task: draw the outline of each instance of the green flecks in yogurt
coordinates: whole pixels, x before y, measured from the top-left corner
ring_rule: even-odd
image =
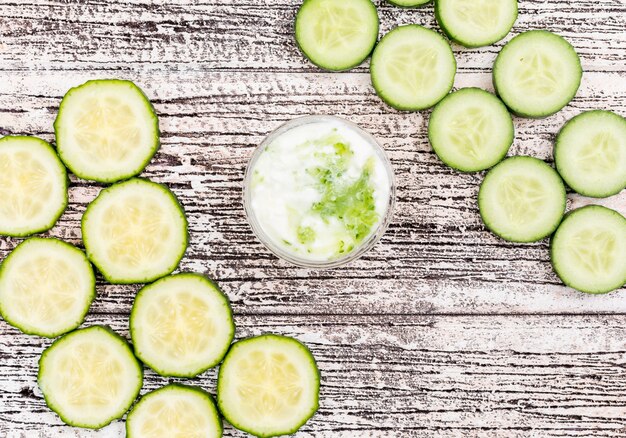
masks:
[[[320,180],[322,199],[313,205],[312,211],[317,212],[326,221],[336,217],[342,223],[351,242],[358,243],[368,236],[372,228],[379,220],[374,197],[374,188],[370,180],[370,176],[373,169],[373,162],[371,157],[367,162],[360,176],[356,181],[346,183],[337,181],[334,174],[331,178],[327,173]],[[339,252],[347,252],[346,246],[352,246],[343,241],[339,241]]]
[[[344,232],[337,236],[336,255],[346,254],[370,234],[372,227],[378,223],[380,217],[376,209],[374,194],[375,189],[371,181],[371,175],[374,169],[374,160],[370,157],[366,162],[360,175],[356,179],[346,177],[350,162],[354,154],[349,144],[338,140],[332,135],[316,142],[320,146],[332,145],[332,149],[326,147],[324,152],[316,152],[317,158],[321,159],[323,163],[306,171],[317,180],[316,187],[321,195],[320,200],[312,205],[310,213],[317,215],[326,222],[339,220]],[[314,232],[302,234],[299,227],[298,234],[299,239],[302,244],[314,243]]]
[[[309,244],[315,241],[315,231],[310,227],[302,225],[298,227],[297,232],[298,241],[302,244],[304,245]]]

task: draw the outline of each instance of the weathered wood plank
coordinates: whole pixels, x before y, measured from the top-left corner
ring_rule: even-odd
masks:
[[[191,223],[191,245],[180,267],[205,272],[221,281],[232,296],[237,312],[398,313],[543,313],[626,312],[626,304],[617,293],[600,297],[583,295],[565,288],[551,270],[546,242],[530,245],[508,244],[486,231],[479,217],[475,199],[482,175],[465,175],[446,168],[431,151],[426,135],[428,113],[403,114],[386,108],[373,93],[367,75],[359,73],[346,75],[319,74],[170,72],[147,76],[121,75],[136,79],[153,99],[160,115],[163,147],[143,175],[169,184],[181,199]],[[397,174],[398,200],[394,221],[380,244],[364,258],[342,269],[318,271],[293,268],[271,256],[254,237],[246,221],[241,202],[241,183],[246,162],[252,151],[267,133],[289,118],[311,113],[336,113],[353,120],[378,137],[388,151]],[[52,123],[64,91],[99,73],[38,72],[34,73],[0,73],[0,127],[5,134],[34,133],[52,141]],[[567,119],[587,108],[610,108],[626,114],[626,73],[588,73],[577,99],[562,112],[543,121],[516,119],[517,137],[511,154],[530,154],[550,160],[553,137]],[[87,203],[95,197],[100,187],[73,178],[70,207],[51,234],[80,244],[80,217]],[[131,304],[127,288],[103,286],[95,312],[126,312]],[[461,73],[456,86],[480,85],[490,88],[488,73]],[[599,201],[626,214],[626,192],[609,199]],[[19,240],[0,238],[0,256],[4,256]],[[576,207],[592,201],[572,194],[569,206]]]
[[[322,373],[322,394],[320,411],[298,436],[426,436],[441,432],[441,436],[624,436],[626,432],[626,316],[552,317],[496,317],[376,316],[368,317],[288,316],[247,316],[237,315],[237,338],[269,331],[295,336],[309,345],[317,359]],[[0,323],[0,358],[3,372],[0,378],[0,436],[31,437],[43,432],[46,437],[74,436],[74,430],[66,427],[45,407],[36,384],[37,359],[40,353],[51,341],[22,335]],[[88,323],[107,323],[127,335],[127,321],[125,315],[91,315]],[[216,371],[212,370],[191,381],[214,393]],[[122,425],[118,423],[98,433],[81,431],[80,436],[121,436]],[[147,370],[144,392],[168,381]],[[241,436],[228,427],[225,436]]]
[[[619,293],[602,296],[583,295],[563,287],[550,269],[546,243],[514,245],[500,241],[483,228],[474,201],[482,175],[461,175],[444,167],[431,152],[425,134],[429,112],[402,114],[384,105],[373,93],[366,64],[349,73],[323,74],[300,56],[292,36],[292,20],[300,0],[208,0],[132,1],[0,0],[0,134],[33,134],[52,140],[51,126],[61,97],[68,88],[91,78],[116,76],[136,80],[152,99],[160,115],[163,146],[144,175],[170,185],[184,203],[191,222],[191,245],[180,269],[201,271],[220,281],[237,313],[238,337],[270,331],[296,336],[311,346],[323,372],[322,408],[298,436],[306,437],[421,436],[466,437],[626,436],[626,340],[626,304]],[[271,257],[254,238],[243,216],[240,186],[246,161],[253,149],[269,131],[290,118],[311,113],[335,113],[356,122],[379,138],[391,156],[399,184],[396,217],[383,241],[363,259],[339,270],[315,271],[293,268]],[[551,161],[551,142],[564,121],[585,109],[606,108],[626,115],[626,4],[621,0],[523,0],[514,33],[544,27],[564,35],[579,50],[586,73],[580,93],[567,109],[543,121],[516,119],[516,140],[511,154],[531,154]],[[96,433],[67,427],[44,406],[36,384],[37,357],[51,341],[24,336],[0,320],[0,436],[9,438],[122,437],[124,423],[118,422]],[[86,323],[107,323],[127,336],[128,315],[136,286],[114,286],[98,283],[98,296]],[[501,44],[473,51],[453,46],[460,66],[456,86],[480,86],[491,90],[490,69]],[[71,205],[51,234],[80,245],[79,217],[100,187],[72,178]],[[436,29],[431,6],[416,10],[401,10],[378,0],[382,34],[397,24],[416,22]],[[626,193],[601,202],[626,214]],[[215,389],[215,370],[193,380],[211,391]],[[144,392],[166,382],[148,370]],[[0,238],[0,260],[20,241]],[[570,209],[591,202],[586,198],[570,195]],[[244,436],[227,427],[226,436]]]
[[[52,69],[153,71],[165,69],[232,70],[280,70],[294,72],[317,71],[297,50],[292,31],[293,22],[300,0],[224,1],[172,1],[167,3],[147,1],[128,2],[119,0],[104,3],[97,1],[68,2],[60,0],[5,0],[0,3],[0,63],[10,70]],[[525,0],[520,2],[520,15],[512,34],[534,28],[549,29],[565,36],[578,50],[587,68],[599,71],[623,71],[626,36],[623,31],[626,7],[621,0],[585,0],[573,2],[566,0]],[[416,23],[437,29],[432,5],[412,10],[395,8],[382,0],[375,0],[381,20],[381,35],[398,24]],[[487,69],[503,43],[491,47],[469,50],[454,46],[461,69],[482,70]],[[357,70],[366,72],[367,64]]]

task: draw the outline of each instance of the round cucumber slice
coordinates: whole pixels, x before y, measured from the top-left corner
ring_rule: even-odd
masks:
[[[373,86],[380,97],[389,105],[400,110],[420,110],[432,107],[447,95],[452,88],[456,72],[456,62],[451,48],[447,41],[439,34],[433,31],[417,25],[407,25],[397,27],[384,36],[376,47],[373,54],[370,69]]]
[[[178,437],[183,438],[217,438],[222,436],[222,422],[211,395],[198,387],[178,384],[169,384],[144,395],[128,414],[126,422],[126,438],[153,438],[157,437],[170,438]]]
[[[130,318],[130,330],[137,357],[162,376],[193,377],[216,365],[223,359],[233,339],[235,329],[229,301],[217,285],[200,274],[186,273],[165,277],[141,289],[135,299]]]
[[[47,404],[68,425],[87,428],[98,429],[123,416],[138,395],[143,382],[143,371],[126,340],[105,326],[93,326],[74,331],[58,339],[42,353],[39,363],[38,383]]]
[[[419,7],[424,5],[430,2],[432,0],[387,0],[390,4],[401,7],[408,8],[415,7]]]
[[[96,199],[88,205],[82,219],[82,233],[87,255],[108,281],[115,284],[136,283],[147,283],[171,273],[177,266],[187,248],[187,221],[182,207],[173,193],[163,185],[139,178],[134,178],[102,190]]]
[[[555,271],[565,284],[582,292],[591,293],[606,293],[623,287],[626,283],[626,219],[620,213],[601,206],[593,205],[575,210],[567,215],[552,238],[551,245],[551,260]]]
[[[316,65],[327,70],[336,71],[346,70],[361,64],[370,54],[378,38],[379,21],[376,8],[370,0],[305,0],[297,13],[295,24],[295,32],[296,42],[305,56]]]
[[[0,267],[0,313],[7,322],[27,334],[44,336],[52,338],[72,330],[81,324],[95,296],[95,278],[91,265],[84,253],[77,248],[60,240],[51,238],[31,238],[21,243],[9,254]]]
[[[270,334],[249,338],[233,344],[220,369],[217,388],[219,409],[224,416],[234,427],[259,437],[270,437],[294,433],[311,418],[318,409],[320,380],[319,372],[313,356],[305,346],[293,338]]]
[[[81,178],[106,183],[115,182],[140,174],[159,148],[159,134],[158,119],[150,102],[143,92],[133,82],[122,80],[91,80],[78,87],[70,89],[63,98],[54,125],[57,148],[60,158],[73,173]]]
[[[489,171],[480,187],[478,198],[478,203],[481,216],[487,228],[495,234],[508,241],[524,243],[538,241],[552,234],[562,220],[566,206],[566,192],[563,182],[555,170],[543,161],[532,157],[516,156],[505,160]]]
[[[556,168],[566,183],[575,191],[586,196],[602,198],[614,195],[626,188],[626,119],[612,112],[596,110],[582,113],[569,121],[562,129],[557,137],[554,152]]]
[[[68,198],[67,192],[68,182],[65,168],[51,146],[46,142],[35,137],[17,136],[6,136],[0,139],[0,235],[20,237],[45,231],[52,228],[67,206]]]
[[[487,46],[502,40],[511,30],[517,18],[518,12],[517,0],[436,0],[435,5],[435,15],[440,26],[449,38],[466,47],[478,47]]]
[[[479,88],[464,88],[445,97],[435,108],[430,116],[428,131],[429,139],[434,151],[443,162],[451,167],[464,172],[474,172],[490,168],[502,160],[506,155],[513,141],[514,135],[514,128],[512,119],[506,107],[497,97]]]
[[[559,111],[569,103],[575,96],[581,83],[582,71],[580,60],[574,48],[563,38],[551,32],[540,30],[533,30],[521,34],[512,39],[500,52],[494,64],[493,75],[494,86],[498,94],[511,111],[522,117],[539,118],[546,117]]]

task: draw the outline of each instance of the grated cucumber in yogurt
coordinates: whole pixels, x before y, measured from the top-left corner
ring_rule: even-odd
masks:
[[[374,232],[383,220],[387,212],[392,181],[383,162],[371,143],[349,125],[336,121],[310,123],[295,127],[283,133],[273,140],[261,154],[251,170],[250,193],[250,206],[259,225],[274,245],[300,258],[313,261],[328,261],[341,258],[352,252]]]

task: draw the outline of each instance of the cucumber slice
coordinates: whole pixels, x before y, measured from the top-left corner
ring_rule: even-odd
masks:
[[[446,96],[452,88],[456,72],[456,61],[449,44],[441,35],[433,31],[417,25],[405,25],[396,28],[384,36],[374,50],[371,62],[371,77],[374,88],[380,97],[389,105],[400,110],[422,110],[433,106]]]
[[[429,139],[434,151],[443,162],[451,167],[464,172],[474,172],[490,168],[502,160],[506,155],[513,141],[514,135],[514,128],[512,119],[506,107],[497,97],[479,88],[464,88],[447,96],[436,106],[431,115],[428,128]]]
[[[311,418],[318,409],[320,380],[319,372],[313,356],[305,346],[293,338],[270,334],[249,338],[233,344],[219,371],[217,392],[219,409],[226,419],[235,427],[259,437],[269,437],[294,433]]]
[[[562,129],[557,137],[554,152],[556,167],[564,180],[572,189],[581,194],[592,197],[606,197],[614,195],[626,188],[626,119],[612,112],[596,110],[583,113],[570,120]]]
[[[551,32],[540,30],[533,30],[521,34],[512,39],[501,51],[495,61],[493,72],[493,82],[497,92],[506,105],[516,114],[523,117],[538,118],[546,117],[559,111],[569,103],[575,96],[581,83],[582,71],[580,60],[574,48],[563,38]]]
[[[162,376],[193,377],[216,365],[223,359],[233,339],[235,329],[229,302],[217,285],[200,274],[186,273],[165,277],[141,289],[135,299],[130,318],[130,330],[137,357]]]
[[[480,187],[478,198],[478,203],[481,216],[488,229],[505,240],[524,243],[538,241],[553,233],[561,221],[566,207],[566,192],[563,182],[555,170],[543,161],[532,157],[516,156],[505,160],[489,171]]]
[[[346,70],[361,64],[370,54],[378,38],[379,21],[376,8],[370,0],[305,0],[297,13],[295,24],[295,35],[297,44],[305,56],[316,65],[327,70],[336,71]]]
[[[52,228],[67,206],[68,198],[67,192],[68,182],[65,168],[51,146],[46,142],[35,137],[17,136],[6,136],[0,139],[0,234],[19,237],[42,232]]]
[[[123,416],[138,395],[143,381],[143,371],[126,340],[105,326],[94,326],[74,331],[58,339],[44,351],[39,361],[38,383],[49,408],[56,412],[67,425],[98,429]]]
[[[554,235],[551,242],[551,260],[555,271],[565,284],[582,292],[591,293],[606,293],[623,287],[626,283],[626,220],[620,213],[601,206],[593,205],[580,208],[568,214]]]
[[[422,6],[430,2],[432,0],[386,0],[391,4],[397,6],[406,8],[417,7]]]
[[[435,15],[438,23],[449,38],[466,47],[478,47],[487,46],[502,40],[511,30],[518,16],[518,7],[517,0],[436,0],[435,5]]]
[[[57,148],[60,158],[74,174],[84,179],[107,183],[123,180],[140,174],[159,148],[159,134],[158,119],[152,106],[145,94],[132,82],[123,80],[91,80],[78,87],[70,89],[63,98],[54,125]]]
[[[109,282],[117,284],[138,283],[147,283],[171,273],[177,266],[187,248],[187,221],[182,207],[173,193],[166,186],[144,179],[134,178],[102,190],[96,199],[88,205],[82,219],[82,233],[87,255]]]
[[[126,422],[126,438],[213,438],[222,436],[222,422],[211,395],[198,387],[178,384],[169,384],[144,395],[128,414]]]
[[[6,258],[0,267],[0,313],[7,322],[27,334],[44,336],[52,338],[72,330],[81,324],[95,296],[95,278],[91,265],[82,251],[72,245],[54,238],[30,238],[17,246]]]

